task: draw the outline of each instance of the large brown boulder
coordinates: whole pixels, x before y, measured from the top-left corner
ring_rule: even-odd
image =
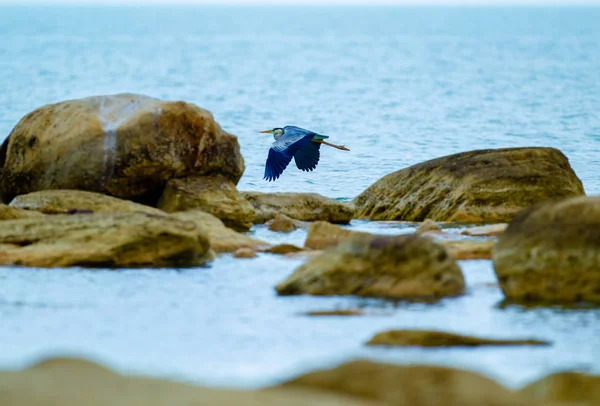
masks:
[[[600,405],[600,376],[593,376],[572,372],[564,372],[550,375],[530,384],[523,388],[518,392],[522,398],[548,405],[583,406],[595,406]]]
[[[38,108],[21,119],[0,148],[0,167],[2,171],[0,194],[5,203],[18,195],[49,189],[72,189],[93,191],[152,204],[158,199],[167,181],[173,178],[214,174],[223,174],[236,184],[244,171],[244,164],[236,137],[222,130],[209,112],[189,103],[163,101],[137,94],[117,94],[66,101]]]
[[[168,182],[164,192],[158,204],[159,209],[169,212],[175,212],[193,209],[200,209],[217,217],[223,221],[226,226],[240,230],[247,230],[251,228],[255,214],[253,206],[237,191],[234,183],[224,176],[220,175],[184,178],[180,179],[173,179]]]
[[[343,364],[333,369],[316,371],[299,377],[283,384],[283,388],[297,387],[311,389],[319,389],[326,392],[350,395],[367,400],[381,401],[388,405],[409,406],[532,406],[538,403],[522,401],[519,397],[495,382],[480,375],[467,371],[436,366],[404,366],[373,362],[364,360],[358,360]]]
[[[539,202],[558,198],[584,195],[583,185],[570,166],[567,158],[558,150],[551,148],[510,148],[504,149],[471,151],[443,157],[424,162],[390,174],[377,181],[354,200],[357,218],[376,220],[400,220],[423,221],[427,218],[436,221],[449,221],[471,223],[507,222],[519,211]]]
[[[7,406],[204,406],[384,406],[384,403],[357,398],[348,395],[324,392],[305,388],[272,388],[261,390],[247,390],[219,389],[196,386],[165,380],[134,376],[123,376],[93,363],[82,360],[66,358],[56,358],[47,360],[20,371],[0,371],[0,405]]]
[[[354,208],[349,204],[313,193],[272,193],[250,192],[241,192],[244,197],[253,205],[256,211],[256,215],[254,221],[255,224],[263,224],[274,218],[277,213],[283,214],[297,220],[306,221],[327,221],[333,223],[339,223],[346,224],[350,222],[354,214]]]
[[[109,196],[98,193],[75,190],[45,190],[18,196],[10,203],[10,207],[17,209],[26,210],[32,213],[41,212],[47,214],[62,214],[88,212],[100,212],[143,213],[157,215],[167,215],[163,211],[155,208],[130,201]]]
[[[518,214],[500,236],[493,250],[494,268],[501,288],[507,299],[518,301],[537,301],[570,302],[585,301],[600,302],[600,196],[598,197],[582,197],[543,203],[532,207]]]
[[[208,237],[192,222],[185,222],[167,215],[159,216],[140,213],[98,213],[94,214],[59,215],[3,221],[0,228],[0,244],[13,244],[13,248],[3,249],[0,253],[0,264],[42,267],[67,267],[74,266],[115,268],[193,266],[202,265],[210,259]]]
[[[256,251],[263,251],[270,248],[270,244],[264,241],[253,238],[247,235],[228,228],[224,224],[220,219],[208,213],[198,210],[190,210],[171,214],[171,216],[185,222],[192,222],[198,226],[201,230],[207,234],[212,249],[217,253],[228,253],[247,248]]]
[[[309,260],[275,288],[280,295],[297,295],[301,294],[322,295],[350,295],[402,299],[433,300],[448,296],[457,296],[464,293],[465,285],[462,273],[455,261],[443,247],[426,238],[415,235],[385,236],[366,235],[354,235],[346,241]]]

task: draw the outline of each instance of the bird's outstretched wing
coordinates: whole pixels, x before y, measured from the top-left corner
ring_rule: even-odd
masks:
[[[320,148],[321,144],[317,142],[311,141],[304,145],[294,156],[294,158],[297,168],[304,171],[311,171],[315,169],[319,161],[320,157]]]
[[[294,155],[313,139],[315,133],[305,130],[286,127],[284,135],[273,143],[269,151],[265,169],[264,179],[271,181],[276,180],[286,168]]]

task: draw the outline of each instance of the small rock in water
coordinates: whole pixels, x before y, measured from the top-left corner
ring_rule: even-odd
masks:
[[[492,252],[495,272],[505,297],[510,301],[529,302],[559,302],[563,303],[588,302],[600,302],[600,196],[565,199],[551,201],[534,206],[518,214],[503,233],[499,236]]]
[[[514,340],[498,339],[488,339],[476,337],[466,336],[443,332],[418,330],[392,330],[376,334],[366,345],[373,346],[387,346],[410,347],[414,346],[427,347],[442,347],[465,346],[487,346],[496,345],[500,346],[523,345],[548,345],[548,342],[530,339],[518,339]]]
[[[291,244],[280,244],[268,248],[263,251],[265,252],[274,254],[285,255],[295,253],[303,252],[305,250],[301,248]]]
[[[331,310],[329,311],[312,311],[305,313],[306,315],[311,316],[350,316],[365,315],[364,311],[360,310]]]
[[[495,224],[476,227],[472,227],[462,231],[461,234],[471,236],[496,236],[504,232],[509,224],[503,223],[498,223],[500,224]]]
[[[295,220],[284,214],[280,213],[276,213],[273,219],[266,223],[270,231],[288,233],[293,231],[299,228],[296,220]]]
[[[233,256],[236,258],[253,258],[257,256],[256,251],[250,248],[239,248],[234,252]]]
[[[339,226],[326,222],[321,221],[312,223],[308,228],[304,247],[315,250],[321,250],[334,247],[343,242],[356,235],[371,235],[368,233],[355,231],[343,228]]]
[[[415,232],[416,234],[420,234],[432,232],[438,232],[442,231],[441,227],[434,221],[430,219],[426,219],[424,222],[419,225]]]
[[[275,288],[280,295],[298,295],[302,294],[321,295],[352,295],[368,297],[382,297],[412,300],[434,300],[448,296],[457,296],[463,294],[465,287],[463,275],[455,261],[444,248],[428,238],[418,236],[414,234],[394,236],[376,236],[368,234],[359,234],[309,260]]]

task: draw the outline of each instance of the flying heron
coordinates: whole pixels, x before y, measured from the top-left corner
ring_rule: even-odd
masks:
[[[275,128],[259,132],[273,134],[275,141],[269,150],[265,168],[264,179],[269,181],[273,181],[277,179],[287,167],[293,157],[298,168],[303,171],[311,171],[315,169],[319,161],[321,144],[333,147],[341,150],[350,151],[346,147],[329,143],[324,140],[330,137],[294,126],[286,126],[282,128]]]

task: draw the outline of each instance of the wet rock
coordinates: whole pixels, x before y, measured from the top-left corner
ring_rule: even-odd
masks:
[[[244,247],[236,250],[233,255],[236,258],[245,258],[247,259],[256,257],[256,251],[250,248]]]
[[[290,277],[275,287],[279,295],[309,294],[314,295],[351,295],[371,297],[384,297],[398,299],[436,300],[442,297],[462,295],[465,287],[463,276],[457,264],[444,248],[427,238],[414,235],[386,236],[375,236],[367,234],[354,236],[333,248],[327,250],[298,268]]]
[[[23,218],[42,217],[45,215],[37,211],[31,210],[26,210],[14,207],[9,206],[4,204],[0,204],[0,220],[23,219]]]
[[[550,375],[528,385],[518,392],[523,398],[543,404],[577,406],[596,406],[600,404],[600,376],[593,376],[572,372],[565,372]]]
[[[33,210],[48,214],[78,214],[98,212],[144,213],[154,215],[167,215],[164,211],[152,207],[105,195],[98,193],[75,190],[46,190],[17,196],[10,204],[10,206],[18,209]]]
[[[280,244],[271,247],[263,251],[274,254],[284,255],[292,253],[297,253],[305,251],[301,248],[291,244]]]
[[[190,210],[187,211],[172,213],[171,216],[183,221],[193,222],[205,232],[207,233],[211,248],[217,253],[225,253],[234,252],[241,248],[249,248],[255,251],[263,251],[271,246],[266,242],[255,239],[249,236],[226,227],[223,222],[216,217],[200,210]]]
[[[423,347],[443,347],[466,346],[470,347],[477,346],[502,346],[525,345],[548,345],[548,343],[543,341],[530,339],[515,339],[511,340],[501,339],[490,339],[459,335],[450,333],[435,331],[413,330],[392,330],[376,334],[372,339],[366,343],[370,346],[387,346],[410,347],[416,346]]]
[[[503,149],[470,151],[430,160],[390,174],[377,181],[353,201],[357,211],[355,217],[374,220],[400,220],[423,221],[427,218],[436,221],[447,221],[471,223],[490,223],[510,221],[517,212],[539,202],[558,198],[584,195],[583,185],[570,166],[567,158],[558,150],[551,148],[511,148]]]
[[[489,236],[487,237],[496,236],[502,234],[505,230],[509,224],[503,223],[498,223],[500,224],[495,224],[476,227],[471,227],[461,232],[461,234],[471,236]]]
[[[307,388],[272,388],[260,390],[238,390],[216,389],[144,377],[123,376],[90,362],[74,359],[63,358],[44,362],[24,370],[0,372],[0,404],[8,406],[176,406],[206,405],[239,406],[384,406],[383,403],[356,398],[343,394],[325,393]]]
[[[441,232],[442,230],[440,226],[435,222],[433,220],[427,219],[424,222],[419,225],[415,231],[416,234],[421,234],[435,232]]]
[[[326,222],[315,222],[310,225],[307,230],[307,235],[304,246],[307,248],[315,250],[321,250],[334,247],[342,242],[346,241],[351,237],[357,235],[370,235],[367,233],[354,231]]]
[[[204,264],[208,259],[209,242],[207,236],[192,223],[180,221],[169,216],[157,216],[140,213],[98,213],[90,214],[45,216],[43,222],[36,218],[13,220],[5,220],[0,228],[0,244],[13,244],[20,247],[0,252],[0,264],[42,267],[66,267],[75,266],[113,268],[195,266]]]
[[[447,406],[451,405],[470,406],[534,406],[534,404],[524,401],[494,381],[469,371],[435,366],[404,366],[373,362],[364,360],[356,360],[331,369],[312,372],[292,380],[280,386],[284,388],[297,387],[317,389],[331,393],[345,394],[368,400],[380,401],[388,405],[433,406]]]
[[[159,208],[167,212],[173,212],[199,209],[218,217],[228,227],[239,230],[247,230],[251,228],[255,213],[254,209],[247,200],[240,195],[232,181],[221,175],[214,176],[173,179],[168,182],[164,192],[158,204]]]
[[[0,167],[2,171],[0,189],[2,200],[7,203],[16,196],[36,191],[54,189],[73,189],[91,191],[151,204],[155,204],[169,179],[220,173],[236,184],[244,171],[244,164],[236,137],[223,131],[210,112],[188,103],[163,101],[137,94],[117,94],[66,101],[38,108],[22,118],[0,148]]]
[[[600,197],[579,197],[540,204],[527,209],[516,216],[504,233],[500,235],[492,253],[495,271],[502,290],[507,299],[513,301],[562,302],[577,302],[581,301],[600,302]]]
[[[276,213],[273,219],[268,221],[266,224],[270,231],[288,233],[293,231],[304,226],[304,223],[293,219],[286,215],[281,213]]]
[[[490,240],[436,240],[437,243],[445,247],[451,256],[458,260],[492,259],[492,250],[496,241]]]
[[[280,213],[288,216],[294,219],[304,221],[327,221],[333,223],[349,223],[354,214],[354,209],[351,205],[313,193],[271,193],[249,192],[241,192],[244,197],[253,205],[256,211],[255,224],[262,224],[274,218],[276,213]]]
[[[364,315],[364,311],[360,310],[331,310],[329,311],[311,311],[306,313],[306,315],[311,316],[355,316]]]

